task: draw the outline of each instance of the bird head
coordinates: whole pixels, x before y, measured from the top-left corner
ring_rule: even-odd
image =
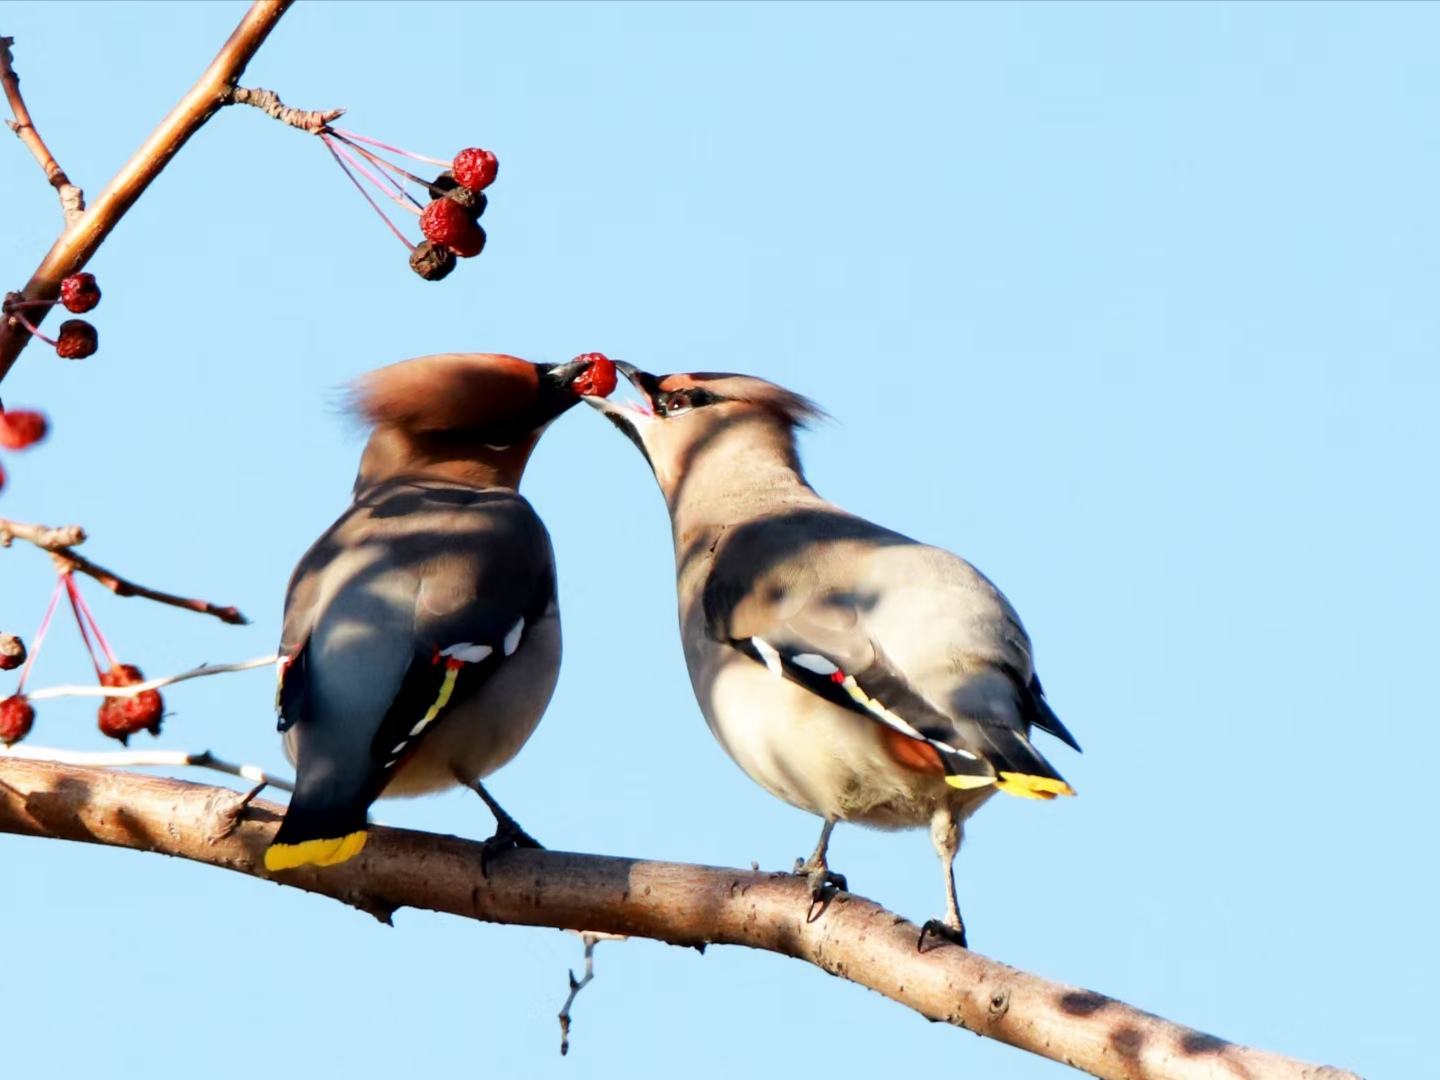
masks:
[[[798,472],[799,466],[794,444],[794,430],[824,415],[817,405],[805,397],[752,375],[701,372],[655,375],[619,360],[614,364],[639,393],[639,402],[610,401],[595,396],[585,400],[600,411],[641,450],[653,469],[668,502],[673,503],[686,478],[704,462],[724,468],[773,459]]]
[[[516,487],[529,456],[546,427],[588,393],[607,393],[614,383],[607,358],[591,353],[562,364],[534,363],[504,354],[453,353],[427,356],[396,363],[364,375],[352,386],[352,410],[374,427],[363,458],[356,489],[401,475],[433,475],[490,486]]]

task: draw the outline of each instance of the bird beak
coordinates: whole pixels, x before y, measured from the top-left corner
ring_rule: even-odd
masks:
[[[615,367],[639,393],[640,401],[626,400],[622,401],[596,397],[585,397],[584,401],[614,420],[622,417],[630,422],[632,426],[654,420],[654,400],[659,391],[659,378],[625,361],[615,360]]]

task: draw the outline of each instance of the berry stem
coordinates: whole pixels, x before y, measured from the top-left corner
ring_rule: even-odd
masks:
[[[334,146],[335,151],[344,157],[346,161],[364,176],[384,194],[410,212],[418,215],[422,212],[417,201],[408,198],[400,184],[389,177],[380,178],[343,146]]]
[[[97,620],[83,596],[73,578],[73,573],[66,572],[67,587],[72,599],[72,604],[77,605],[77,619],[82,612],[102,650],[112,667],[118,665],[118,660],[100,628]]]
[[[16,305],[7,309],[8,315],[16,320],[34,337],[53,347],[57,345],[56,341],[43,333],[33,324],[29,321],[21,311],[15,309]]]
[[[65,585],[68,599],[84,644],[90,657],[98,680],[102,674],[102,669],[86,628],[86,622],[77,603],[77,594],[72,575],[67,572],[60,576]]]
[[[32,667],[41,649],[58,604],[63,585],[62,580],[57,580],[49,604],[33,638],[25,664],[19,677],[16,689],[17,694],[22,693]]]
[[[437,192],[431,182],[415,174],[371,151],[363,146],[337,134],[334,137],[379,166],[424,188],[433,194]],[[403,185],[396,183],[397,188],[414,202],[413,197],[404,191]],[[419,206],[418,200],[415,205]]]
[[[452,162],[412,152],[351,131],[332,127],[327,128],[337,136],[363,143],[396,153],[408,158],[447,168],[451,168]]]
[[[412,252],[416,248],[393,223],[355,177],[337,151],[331,139],[322,134],[321,138],[337,163],[390,230]]]

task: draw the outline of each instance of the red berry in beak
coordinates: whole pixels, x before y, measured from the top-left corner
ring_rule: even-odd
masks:
[[[479,192],[493,183],[498,173],[498,160],[495,154],[489,150],[480,148],[466,148],[456,155],[452,168],[456,180],[463,186],[473,191]]]
[[[83,359],[93,354],[98,349],[98,334],[94,326],[81,319],[70,319],[62,323],[55,350],[59,356],[66,359]]]
[[[25,662],[27,653],[23,640],[15,635],[7,633],[0,633],[0,671],[15,669]]]
[[[17,694],[0,701],[0,743],[10,746],[24,738],[32,730],[34,719],[34,710],[25,695]]]
[[[81,272],[69,276],[62,280],[60,288],[60,301],[70,311],[76,313],[85,313],[97,306],[101,298],[101,294],[93,274]]]
[[[132,697],[104,699],[98,711],[98,726],[104,734],[127,744],[130,736],[146,729],[153,735],[159,736],[163,711],[163,701],[158,691],[148,690]],[[118,664],[100,675],[101,686],[118,687],[130,686],[144,681],[144,677],[136,665]]]
[[[44,414],[30,410],[12,410],[0,414],[0,447],[17,450],[26,448],[44,438],[48,429],[48,424]]]
[[[574,358],[578,361],[589,361],[590,366],[573,381],[572,388],[577,395],[606,397],[614,390],[617,384],[616,368],[613,361],[601,353],[588,353]]]
[[[446,247],[463,258],[478,254],[484,247],[485,237],[483,230],[472,220],[467,210],[457,202],[442,196],[428,204],[421,216],[421,229],[427,239],[434,243]]]

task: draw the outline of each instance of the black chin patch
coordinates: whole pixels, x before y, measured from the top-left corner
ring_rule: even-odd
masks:
[[[623,434],[633,443],[653,469],[653,463],[634,423],[624,413],[608,410],[603,410],[603,415]]]

